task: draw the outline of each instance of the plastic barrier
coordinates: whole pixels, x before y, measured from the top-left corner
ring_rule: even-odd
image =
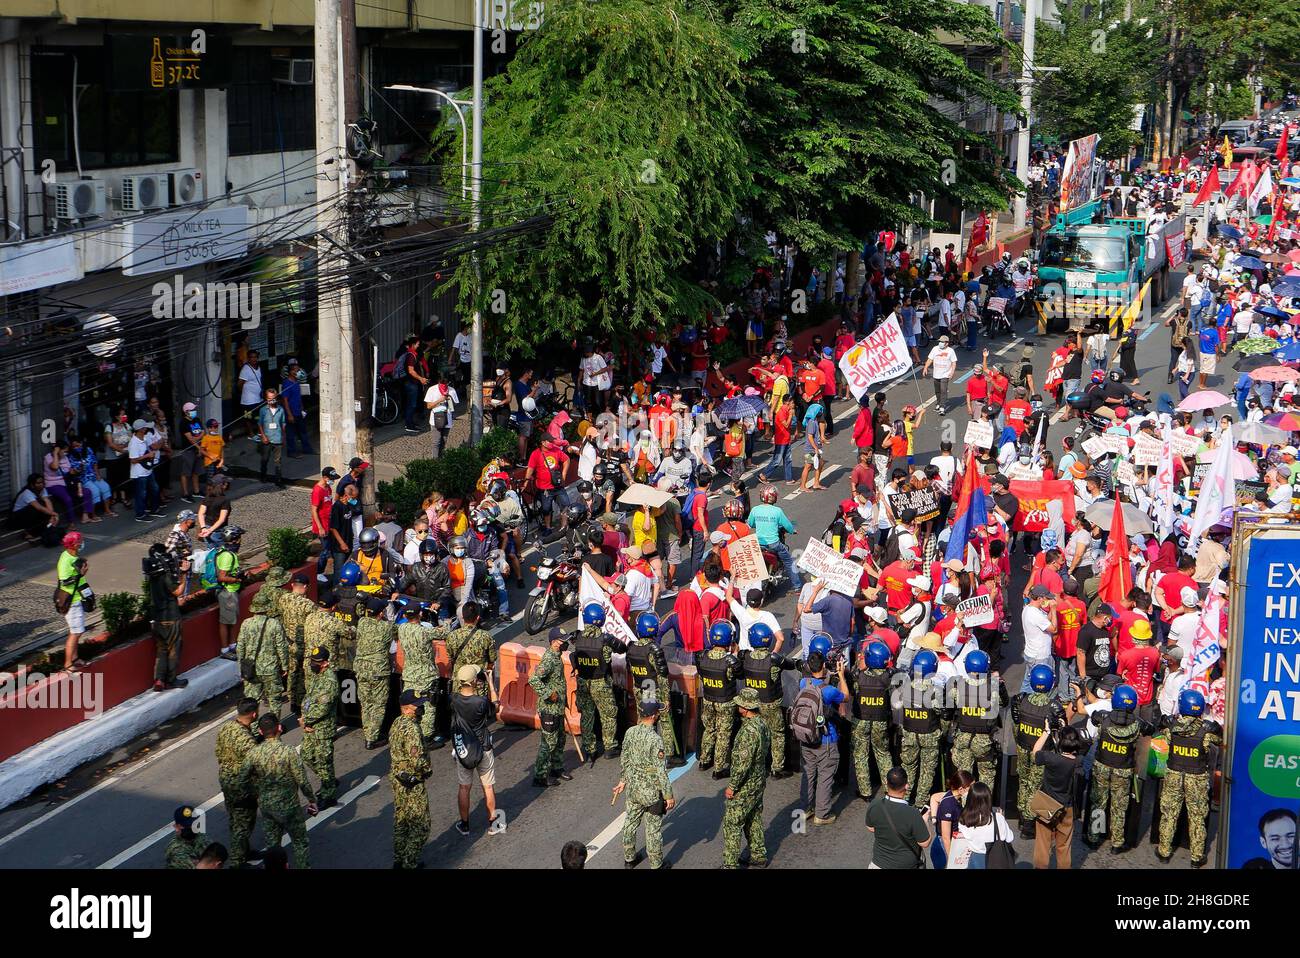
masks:
[[[544,646],[526,645],[509,641],[498,648],[497,671],[499,686],[499,699],[498,716],[504,723],[536,729],[540,728],[535,694],[528,681],[545,651]],[[580,719],[576,704],[576,677],[567,652],[564,654],[566,694],[566,728],[569,733],[580,733]]]

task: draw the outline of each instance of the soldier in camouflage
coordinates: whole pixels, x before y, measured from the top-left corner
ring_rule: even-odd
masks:
[[[311,649],[308,654],[309,669],[302,714],[303,734],[300,750],[304,763],[315,772],[320,781],[319,804],[322,809],[334,804],[337,788],[337,780],[334,767],[334,738],[337,728],[337,711],[340,695],[340,688],[337,674],[330,661],[328,649],[318,646]]]
[[[658,703],[664,717],[658,728],[664,744],[669,769],[686,765],[678,746],[670,709],[671,695],[670,675],[665,655],[657,642],[659,619],[655,613],[646,611],[637,616],[635,628],[637,639],[627,650],[626,670],[629,690],[637,701],[652,699]]]
[[[308,650],[317,647],[326,649],[334,668],[350,668],[354,643],[351,626],[339,616],[339,598],[337,593],[325,591],[321,594],[319,602],[321,607],[306,617],[303,630],[304,656]],[[304,674],[304,691],[309,677]],[[346,657],[347,665],[343,664]]]
[[[535,763],[532,784],[537,787],[557,786],[560,780],[572,780],[572,775],[565,771],[563,764],[563,741],[567,693],[565,681],[565,667],[561,656],[569,643],[562,629],[555,626],[548,635],[548,647],[527,683],[536,695],[541,734],[538,754]]]
[[[952,677],[949,684],[950,706],[953,710],[955,730],[953,752],[953,762],[958,769],[974,774],[978,780],[993,787],[1000,754],[996,743],[999,716],[1008,703],[1007,692],[998,672],[989,673],[990,662],[987,654],[977,649],[967,654],[964,664],[966,675]]]
[[[258,725],[263,740],[249,752],[236,784],[238,791],[253,789],[263,821],[263,830],[267,848],[278,848],[285,833],[290,835],[295,869],[310,868],[305,818],[317,814],[318,807],[299,751],[281,741],[281,726],[275,716],[267,714],[259,718]],[[300,790],[307,799],[306,817],[296,795]]]
[[[1051,694],[1056,682],[1054,670],[1050,666],[1040,665],[1030,670],[1030,691],[1019,693],[1011,699],[1011,712],[1018,754],[1017,759],[1018,789],[1017,802],[1020,818],[1021,837],[1035,837],[1035,816],[1030,808],[1030,804],[1042,781],[1043,767],[1034,762],[1032,750],[1041,733],[1063,726],[1066,720],[1060,700]]]
[[[356,627],[357,642],[354,664],[365,746],[369,750],[377,748],[383,744],[380,739],[389,697],[389,684],[392,671],[390,651],[396,628],[380,616],[376,610],[368,608]]]
[[[436,687],[439,677],[433,643],[446,640],[449,635],[447,628],[437,625],[438,614],[435,607],[421,609],[419,620],[404,622],[398,626],[398,653],[403,690],[414,690],[420,699],[420,730],[427,748],[441,748],[446,742],[434,742],[436,711]]]
[[[282,626],[286,634],[289,647],[289,674],[286,681],[290,711],[295,715],[300,714],[305,685],[304,668],[304,628],[307,618],[318,608],[307,594],[308,583],[305,575],[297,574],[290,581],[290,590],[275,592]],[[269,574],[267,582],[272,581]]]
[[[431,830],[426,781],[432,773],[419,721],[421,697],[414,689],[405,689],[399,699],[401,713],[392,723],[388,740],[390,752],[390,782],[393,792],[393,824],[394,868],[411,869],[423,867],[420,857]]]
[[[735,700],[735,685],[740,666],[738,659],[730,652],[735,640],[734,627],[728,622],[718,622],[711,627],[709,633],[709,650],[695,653],[695,661],[702,690],[702,700],[699,707],[703,726],[699,750],[699,769],[704,772],[713,766],[716,753],[717,769],[712,776],[716,779],[726,778],[729,773],[732,730],[736,715]]]
[[[1084,841],[1092,847],[1100,847],[1109,831],[1112,855],[1127,851],[1125,831],[1135,768],[1138,742],[1141,736],[1150,734],[1155,728],[1135,715],[1138,702],[1136,689],[1127,685],[1118,685],[1110,694],[1111,709],[1099,712],[1094,720],[1096,727],[1095,759],[1092,766],[1088,816],[1085,821]],[[1085,705],[1088,693],[1084,687],[1075,683],[1076,692],[1083,693],[1076,700],[1077,705]],[[1099,690],[1105,691],[1104,680]]]
[[[1159,840],[1156,855],[1162,862],[1168,863],[1172,856],[1174,839],[1181,810],[1186,806],[1192,868],[1205,866],[1206,822],[1209,811],[1211,768],[1209,750],[1213,746],[1222,744],[1222,729],[1216,722],[1204,719],[1205,699],[1199,691],[1185,687],[1178,699],[1178,716],[1168,723],[1170,738],[1168,767],[1159,789]]]
[[[741,722],[733,747],[730,782],[725,791],[726,803],[722,825],[723,847],[723,868],[739,868],[742,835],[748,838],[750,850],[750,867],[759,868],[767,867],[767,857],[763,826],[763,797],[769,770],[768,763],[771,747],[769,730],[759,716],[759,698],[753,690],[743,689],[736,698]]]
[[[257,814],[256,796],[251,789],[240,790],[239,777],[246,758],[258,742],[252,727],[257,718],[258,702],[251,698],[245,698],[239,703],[235,717],[228,720],[219,728],[216,739],[215,752],[223,798],[228,815],[231,839],[228,863],[231,868],[241,868],[250,857],[249,845]]]
[[[485,693],[486,683],[490,681],[496,658],[496,646],[490,633],[479,627],[481,612],[477,602],[469,601],[461,609],[459,615],[463,625],[451,631],[446,637],[446,651],[449,662],[448,677],[455,676],[463,665],[476,665],[480,671],[480,678],[474,693],[481,695]],[[435,747],[440,747],[446,742],[438,737]]]
[[[625,654],[627,646],[604,631],[605,611],[598,603],[589,603],[582,611],[584,626],[575,640],[571,656],[577,676],[576,702],[581,718],[582,749],[592,764],[596,759],[595,720],[599,712],[604,751],[608,760],[619,754],[617,735],[617,710],[610,681],[612,655],[616,652]]]
[[[851,742],[858,796],[869,799],[875,791],[870,772],[870,756],[874,755],[881,781],[894,765],[890,749],[891,718],[890,687],[892,672],[888,666],[892,655],[886,643],[868,639],[861,644],[853,667],[846,676],[852,686],[852,728]]]
[[[237,638],[236,659],[244,677],[243,690],[245,696],[266,703],[269,710],[278,716],[280,708],[286,701],[284,679],[289,667],[289,652],[286,636],[276,611],[277,605],[273,591],[263,586],[250,602],[250,616],[241,624]],[[246,678],[250,666],[255,672],[255,679]]]
[[[175,834],[167,846],[164,854],[166,869],[193,869],[210,842],[205,836],[194,831],[196,811],[192,806],[184,805],[174,811],[174,826]]]
[[[663,741],[655,727],[661,709],[657,701],[646,699],[638,703],[639,722],[625,733],[622,751],[622,775],[613,789],[614,800],[626,791],[625,820],[622,832],[625,867],[634,868],[641,859],[636,847],[637,832],[644,819],[646,836],[646,851],[652,869],[669,868],[672,864],[663,858],[662,831],[662,815],[674,807],[675,801],[668,775]]]
[[[759,622],[750,626],[747,637],[752,648],[741,652],[739,659],[740,677],[744,687],[752,690],[758,695],[760,717],[770,733],[771,747],[770,766],[772,778],[780,779],[794,774],[785,767],[785,745],[786,731],[784,718],[781,674],[782,670],[798,670],[800,663],[771,650],[774,637],[772,630],[766,623]]]

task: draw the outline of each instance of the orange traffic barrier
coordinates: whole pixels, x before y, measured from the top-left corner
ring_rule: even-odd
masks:
[[[499,647],[496,669],[499,683],[499,696],[498,715],[502,722],[536,729],[540,728],[536,696],[528,681],[545,651],[544,647],[535,645],[525,646],[519,643],[509,642]],[[566,700],[566,729],[574,733],[580,732],[580,719],[576,704],[576,677],[567,652],[563,657],[565,668]]]

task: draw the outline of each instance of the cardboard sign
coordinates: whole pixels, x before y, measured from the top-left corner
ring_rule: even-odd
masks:
[[[1133,450],[1133,461],[1136,466],[1158,466],[1163,444],[1161,439],[1143,434],[1139,434],[1135,439],[1135,444]]]
[[[955,611],[963,615],[962,624],[964,628],[986,627],[994,623],[995,615],[991,596],[985,595],[977,595],[958,604]]]
[[[1196,462],[1191,479],[1191,488],[1194,490],[1199,490],[1205,477],[1211,470],[1213,465],[1213,461]]]
[[[938,495],[931,489],[913,490],[889,495],[889,505],[895,516],[901,516],[902,512],[910,508],[916,510],[918,522],[925,522],[937,517],[939,513]]]
[[[994,442],[994,428],[992,423],[976,420],[968,423],[964,437],[965,446],[986,449],[992,449]]]
[[[1261,480],[1239,480],[1235,482],[1234,489],[1237,506],[1250,506],[1254,504],[1257,493],[1267,489],[1267,483]]]
[[[1091,459],[1095,461],[1111,453],[1110,449],[1101,436],[1092,436],[1083,442],[1083,449]]]
[[[1110,453],[1117,456],[1125,456],[1129,453],[1128,437],[1116,435],[1104,435],[1099,438],[1105,445]]]
[[[843,374],[855,399],[861,398],[873,385],[897,378],[912,369],[911,355],[897,319],[893,318],[884,323],[846,352],[839,361],[839,368]]]
[[[1171,442],[1174,455],[1178,457],[1188,457],[1195,456],[1201,445],[1201,438],[1197,435],[1190,435],[1180,431],[1174,431],[1171,435]]]
[[[1005,472],[1006,476],[1011,480],[1037,481],[1043,479],[1043,469],[1032,464],[1026,465],[1017,461],[1010,466]]]
[[[760,545],[755,533],[732,541],[727,547],[731,575],[737,583],[755,583],[768,579],[768,574]]]
[[[1116,472],[1116,479],[1118,483],[1132,487],[1136,487],[1138,483],[1137,477],[1133,465],[1126,461],[1121,460],[1118,464]]]
[[[797,564],[799,568],[824,582],[828,588],[850,597],[856,596],[864,569],[857,563],[840,555],[817,539],[810,538],[806,547]]]

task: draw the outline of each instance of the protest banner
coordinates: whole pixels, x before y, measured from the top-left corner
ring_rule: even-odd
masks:
[[[1133,466],[1129,462],[1121,460],[1117,463],[1116,480],[1119,484],[1135,488],[1138,484],[1138,480]]]
[[[851,597],[856,596],[863,572],[862,566],[840,555],[820,541],[810,537],[806,548],[797,563],[798,567],[826,583],[826,587]]]
[[[986,449],[992,448],[994,441],[994,428],[992,423],[978,420],[968,422],[964,437],[965,446]]]
[[[1171,235],[1166,236],[1165,240],[1168,263],[1168,268],[1170,272],[1182,266],[1186,258],[1186,237],[1181,231]]]
[[[1083,442],[1083,449],[1091,459],[1095,461],[1109,454],[1110,449],[1100,436],[1091,436]]]
[[[860,399],[872,386],[897,378],[912,369],[912,359],[897,318],[891,318],[847,351],[840,359],[839,366],[855,399]]]
[[[1213,461],[1196,462],[1191,478],[1191,488],[1194,490],[1199,490],[1205,477],[1210,473],[1213,465]]]
[[[606,618],[603,629],[622,643],[631,644],[636,641],[635,633],[628,623],[609,601],[607,594],[597,583],[589,566],[583,565],[579,589],[579,620],[578,627],[581,628],[581,609],[590,603],[597,603],[605,610]]]
[[[752,534],[732,541],[727,547],[731,576],[738,584],[762,582],[768,578],[766,566],[756,534]]]
[[[1074,489],[1070,480],[1047,480],[1033,481],[1011,480],[1009,490],[1019,500],[1020,506],[1013,519],[1012,529],[1018,532],[1040,532],[1047,528],[1051,518],[1050,505],[1054,502],[1058,503],[1060,515],[1068,534],[1073,528],[1075,512]]]
[[[1133,450],[1133,464],[1140,466],[1158,466],[1163,443],[1160,438],[1139,434],[1135,439],[1135,444]]]
[[[939,504],[938,497],[933,489],[921,489],[892,494],[888,498],[890,507],[896,517],[900,516],[906,509],[913,509],[917,512],[916,522],[925,522],[937,517],[939,513]]]
[[[991,595],[977,595],[958,604],[955,611],[963,615],[962,624],[964,628],[986,627],[993,623],[995,616]]]
[[[1201,445],[1201,439],[1197,436],[1176,430],[1171,435],[1171,440],[1174,456],[1183,457],[1195,456]]]

